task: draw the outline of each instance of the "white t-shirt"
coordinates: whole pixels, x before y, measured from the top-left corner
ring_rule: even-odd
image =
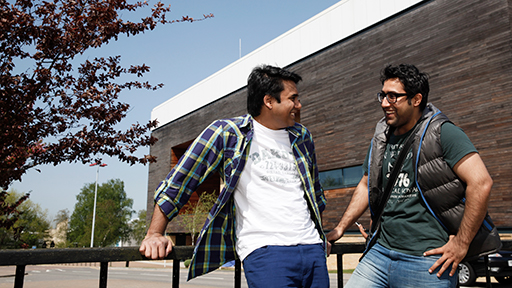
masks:
[[[254,120],[254,133],[247,161],[234,193],[234,197],[236,208],[236,234],[237,238],[236,249],[241,261],[254,250],[267,245],[274,245],[287,246],[301,244],[314,244],[323,242],[311,218],[300,177],[290,145],[289,134],[286,130],[274,130],[267,128]]]

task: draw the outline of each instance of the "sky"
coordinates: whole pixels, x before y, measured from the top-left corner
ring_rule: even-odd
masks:
[[[147,33],[129,37],[120,36],[119,40],[99,49],[88,51],[83,55],[83,59],[121,55],[121,64],[125,66],[145,64],[151,68],[141,80],[154,84],[163,83],[164,87],[158,91],[135,90],[123,92],[119,100],[130,104],[131,109],[128,115],[118,127],[125,129],[135,122],[146,124],[150,119],[152,109],[162,103],[232,63],[270,41],[333,5],[340,0],[260,0],[256,1],[242,0],[235,1],[191,0],[167,1],[163,0],[162,3],[171,5],[171,12],[167,15],[167,19],[180,19],[183,15],[201,19],[203,14],[214,14],[213,18],[191,23],[178,23],[162,25]],[[76,197],[86,184],[95,183],[97,168],[79,163],[63,163],[58,165],[38,166],[39,172],[33,169],[23,176],[21,182],[14,182],[9,188],[21,192],[31,192],[30,199],[48,213],[48,219],[52,221],[59,210],[68,209],[71,215],[76,203]],[[108,165],[99,169],[99,185],[111,179],[121,179],[124,183],[127,196],[135,201],[131,209],[138,211],[146,209],[148,184],[148,167],[140,164],[131,166],[114,158],[104,157],[102,161]],[[150,153],[147,146],[137,152],[139,156]],[[157,1],[149,0],[151,6]],[[136,17],[140,14],[127,16]]]

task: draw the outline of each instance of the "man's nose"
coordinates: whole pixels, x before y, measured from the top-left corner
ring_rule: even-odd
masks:
[[[388,107],[392,105],[389,102],[387,97],[384,97],[381,102],[381,104],[380,102],[382,108]]]

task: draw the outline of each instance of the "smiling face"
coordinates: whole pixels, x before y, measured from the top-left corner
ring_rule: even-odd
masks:
[[[382,101],[381,106],[384,112],[387,124],[395,128],[394,135],[401,135],[412,129],[421,116],[419,105],[422,97],[421,94],[417,94],[409,100],[407,96],[402,97],[398,97],[396,103],[390,104],[385,97]],[[398,78],[385,80],[382,90],[385,93],[393,93],[397,94],[406,93],[403,85]]]
[[[299,97],[296,85],[292,80],[283,80],[284,89],[280,94],[280,103],[273,96],[267,95],[265,97],[261,115],[255,118],[258,122],[270,129],[276,130],[288,127],[293,126],[298,119],[300,110],[302,106],[298,98]]]

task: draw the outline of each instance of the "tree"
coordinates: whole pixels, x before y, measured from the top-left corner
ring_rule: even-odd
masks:
[[[138,218],[132,221],[132,239],[136,241],[136,243],[140,244],[144,238],[146,234],[147,231],[146,216],[147,215],[146,210],[140,210],[138,214]]]
[[[215,191],[211,192],[204,191],[199,197],[198,201],[195,203],[190,203],[186,209],[181,214],[181,223],[191,234],[192,241],[192,245],[195,245],[195,240],[196,234],[198,234],[204,224],[209,212],[213,206],[217,198]]]
[[[171,9],[160,2],[156,3],[150,13],[138,22],[126,21],[120,16],[148,7],[147,1],[128,4],[126,0],[88,0],[54,0],[50,1],[32,0],[22,0],[12,1],[0,0],[0,124],[0,162],[0,187],[6,188],[15,180],[19,180],[28,169],[43,164],[57,165],[62,162],[78,162],[87,163],[101,160],[101,155],[113,156],[128,164],[155,162],[155,158],[149,154],[142,157],[133,156],[137,148],[155,143],[156,138],[146,135],[150,128],[155,127],[156,120],[143,125],[136,123],[125,131],[113,127],[126,116],[130,106],[117,100],[124,89],[143,89],[154,90],[160,88],[162,84],[152,85],[147,82],[131,81],[123,82],[126,76],[141,77],[150,69],[144,64],[125,67],[120,66],[120,56],[101,57],[79,63],[78,56],[89,50],[101,47],[123,35],[132,36],[154,29],[157,25],[179,22],[192,22],[196,20],[188,16],[178,20],[166,20],[166,14]],[[214,16],[209,14],[198,20]]]
[[[28,199],[30,193],[27,193],[14,201],[12,198],[8,200],[9,193],[5,191],[0,191],[0,247],[7,247],[8,243],[13,242],[17,238],[19,239],[20,232],[18,228],[14,228],[14,226],[19,219],[22,212],[19,207],[22,203]]]
[[[112,179],[98,186],[97,195],[97,202],[95,222],[94,242],[94,246],[106,247],[114,244],[121,240],[125,240],[129,238],[131,230],[129,224],[130,217],[134,211],[130,210],[133,204],[133,200],[127,197],[124,187],[124,182],[118,179]],[[80,247],[84,246],[89,247],[91,238],[95,187],[95,183],[85,184],[77,196],[77,202],[75,206],[69,222],[68,242],[75,243]]]
[[[50,223],[47,218],[47,212],[42,210],[40,206],[28,199],[28,193],[24,195],[14,190],[8,193],[4,191],[1,195],[0,205],[5,214],[5,206],[13,212],[9,215],[2,215],[0,218],[2,223],[11,222],[11,224],[0,227],[0,248],[4,249],[9,248],[26,248],[39,245],[49,236],[48,231],[50,227]],[[14,205],[16,209],[11,209]]]
[[[54,223],[57,224],[64,222],[67,222],[69,219],[69,210],[67,209],[63,209],[58,211],[56,217],[55,215]]]
[[[4,229],[7,230],[11,229],[14,225],[19,219],[21,212],[18,207],[25,201],[29,198],[30,193],[27,193],[14,201],[7,201],[7,198],[10,194],[5,191],[0,191],[0,229]]]

